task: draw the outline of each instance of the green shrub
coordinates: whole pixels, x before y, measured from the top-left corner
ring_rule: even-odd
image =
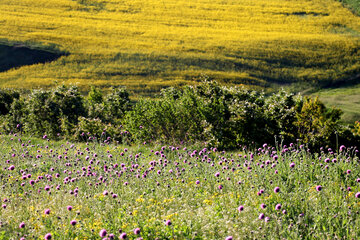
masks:
[[[35,90],[31,93],[25,102],[25,110],[27,114],[24,117],[25,130],[29,133],[39,136],[46,134],[53,137],[57,137],[62,132],[68,132],[70,133],[74,130],[70,129],[78,123],[78,117],[82,116],[86,116],[86,109],[84,105],[84,100],[76,86],[72,86],[68,87],[63,85],[51,91]],[[68,124],[64,124],[65,120]]]
[[[9,113],[11,106],[12,102],[16,99],[19,99],[20,95],[19,92],[13,90],[5,89],[0,89],[0,115],[5,115]]]
[[[328,146],[335,142],[335,134],[341,129],[340,120],[342,112],[338,109],[327,109],[321,101],[317,98],[313,99],[308,97],[306,97],[302,103],[301,109],[297,112],[296,116],[297,120],[295,124],[298,130],[298,134],[299,138],[303,140],[303,142],[309,144],[311,147],[318,148],[322,146],[328,145]]]
[[[303,98],[282,90],[267,97],[261,92],[251,91],[238,87],[226,87],[207,79],[196,86],[186,86],[181,89],[169,88],[161,90],[160,95],[155,99],[142,99],[133,106],[130,105],[129,93],[123,88],[112,88],[111,92],[105,96],[99,89],[93,87],[86,98],[82,96],[76,86],[60,86],[49,91],[39,90],[34,90],[27,96],[21,96],[17,93],[10,90],[0,90],[0,107],[5,114],[0,117],[2,129],[8,132],[20,131],[32,135],[41,136],[45,134],[54,138],[61,136],[75,139],[79,141],[86,141],[90,136],[100,141],[111,141],[141,143],[145,142],[176,143],[188,143],[192,144],[201,143],[220,148],[236,148],[242,145],[248,145],[256,147],[264,143],[275,144],[275,137],[280,137],[285,144],[298,140],[316,150],[321,146],[338,147],[339,144],[359,144],[359,123],[355,124],[354,130],[340,124],[341,111],[337,109],[328,109],[317,99]]]
[[[99,118],[91,119],[83,117],[79,117],[79,121],[76,127],[75,134],[73,135],[73,139],[79,141],[83,141],[94,140],[102,142],[106,142],[115,141],[125,144],[125,143],[129,143],[129,136],[127,131],[123,131],[121,124],[113,125],[110,123],[106,123],[102,122]]]
[[[120,87],[113,87],[110,92],[105,98],[104,102],[105,108],[105,116],[104,116],[107,122],[111,123],[115,123],[118,119],[122,119],[127,111],[130,110],[130,100],[128,91],[124,88]]]

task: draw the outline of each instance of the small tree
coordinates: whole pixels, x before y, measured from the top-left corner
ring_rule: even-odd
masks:
[[[340,109],[331,108],[333,109],[327,109],[322,102],[319,101],[318,96],[314,99],[306,97],[303,102],[300,111],[296,115],[297,120],[295,124],[297,128],[300,139],[307,143],[312,147],[317,148],[323,145],[331,144],[331,140],[335,140],[335,135],[340,127],[339,122],[342,112]]]
[[[114,123],[118,121],[116,120],[122,119],[125,115],[125,114],[130,108],[130,100],[128,91],[124,88],[120,87],[113,87],[110,92],[106,97],[104,103],[106,109],[105,114],[105,118],[107,122]]]

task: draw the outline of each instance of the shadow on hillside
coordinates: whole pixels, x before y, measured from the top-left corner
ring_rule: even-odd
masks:
[[[44,63],[53,61],[66,54],[61,53],[56,53],[44,50],[32,49],[23,45],[16,45],[12,46],[0,44],[0,72],[3,72],[13,68],[40,63]]]

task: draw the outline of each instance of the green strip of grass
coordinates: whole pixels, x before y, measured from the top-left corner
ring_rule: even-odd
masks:
[[[360,1],[358,0],[340,0],[340,2],[341,2],[347,7],[352,10],[352,11],[358,15],[360,15]]]
[[[311,95],[315,96],[319,96],[319,99],[325,103],[328,106],[336,107],[341,109],[344,113],[342,117],[342,120],[347,123],[353,123],[360,120],[360,84],[350,87],[330,89],[321,90]]]

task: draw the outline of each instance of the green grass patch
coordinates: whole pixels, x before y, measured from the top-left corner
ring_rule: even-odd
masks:
[[[329,89],[325,89],[318,92],[311,94],[314,96],[319,96],[319,99],[323,102],[329,107],[336,107],[341,109],[344,113],[342,119],[344,122],[353,124],[356,121],[360,121],[360,84],[348,87]]]
[[[352,10],[352,11],[358,15],[360,15],[360,1],[356,0],[340,0],[340,2],[341,2],[347,7]]]
[[[227,152],[201,146],[168,145],[158,146],[124,146],[94,142],[83,143],[57,142],[18,135],[5,136],[0,135],[0,183],[2,187],[0,194],[1,203],[0,216],[0,239],[6,240],[23,238],[30,239],[43,239],[51,235],[53,239],[98,239],[106,237],[113,239],[138,239],[219,239],[331,239],[335,236],[340,239],[360,239],[360,211],[359,161],[354,148],[327,149],[312,155],[301,143],[274,147],[264,145],[260,148]]]

